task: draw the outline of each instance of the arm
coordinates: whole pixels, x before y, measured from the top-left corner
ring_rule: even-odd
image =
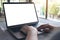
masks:
[[[24,28],[23,26],[23,31],[27,33],[27,35],[26,40],[38,40],[37,29],[32,26],[25,26]]]
[[[26,40],[38,40],[37,31],[35,28],[31,28],[31,29],[27,34]],[[30,25],[30,27],[31,27],[31,26]]]

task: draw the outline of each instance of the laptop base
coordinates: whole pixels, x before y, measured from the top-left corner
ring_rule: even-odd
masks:
[[[20,40],[24,40],[25,39],[25,35],[19,31],[19,28],[8,28],[8,30],[7,30],[15,39]]]

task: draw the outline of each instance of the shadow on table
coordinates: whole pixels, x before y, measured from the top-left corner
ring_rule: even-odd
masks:
[[[58,32],[50,39],[53,40],[60,40],[60,32]]]

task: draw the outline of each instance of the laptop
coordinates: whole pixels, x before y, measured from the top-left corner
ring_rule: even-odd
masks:
[[[3,3],[3,7],[5,16],[5,20],[8,31],[10,29],[16,32],[16,31],[21,30],[18,28],[20,28],[24,25],[33,25],[37,23],[38,23],[38,18],[36,10],[35,5],[32,1],[31,3],[25,2],[19,2],[21,3],[14,2],[16,3],[10,2],[12,3]]]
[[[5,19],[7,27],[15,26],[27,24],[28,25],[32,24],[36,24],[38,21],[38,19],[35,6],[34,3],[28,3],[24,2],[26,3],[3,3],[5,16],[6,21]]]

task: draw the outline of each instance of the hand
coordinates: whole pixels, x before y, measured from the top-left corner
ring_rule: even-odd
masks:
[[[22,29],[21,30],[25,33],[34,33],[35,34],[36,33],[37,35],[37,31],[38,32],[36,28],[32,26],[24,25]]]
[[[50,32],[54,27],[48,24],[44,24],[40,26],[36,29],[39,31]]]

